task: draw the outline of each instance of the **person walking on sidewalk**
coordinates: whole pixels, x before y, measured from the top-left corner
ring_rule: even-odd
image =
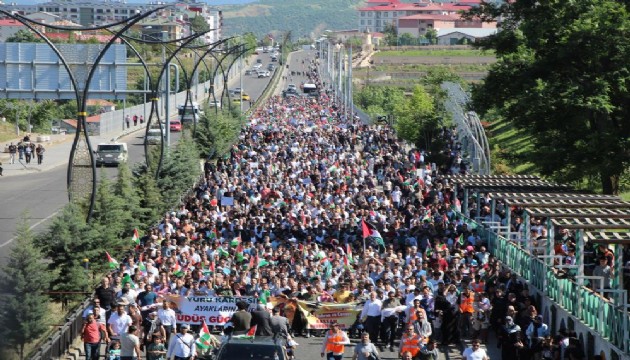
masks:
[[[20,161],[24,159],[25,147],[24,143],[20,141],[17,146],[18,153],[19,155],[19,159]]]
[[[37,157],[38,165],[41,165],[42,163],[45,150],[45,148],[40,144],[39,143],[36,149],[36,153]]]
[[[32,155],[32,149],[30,145],[31,144],[25,144],[24,151],[24,155],[26,164],[30,164],[31,159]]]
[[[128,130],[130,127],[130,116],[128,115],[126,115],[125,120],[127,128]]]
[[[14,164],[17,151],[17,146],[15,145],[11,142],[8,148],[10,156],[10,164]]]
[[[133,117],[133,122],[134,126],[137,126],[138,121],[138,117],[139,116],[135,115]]]
[[[140,115],[139,120],[141,125],[144,123],[144,119],[143,115]]]

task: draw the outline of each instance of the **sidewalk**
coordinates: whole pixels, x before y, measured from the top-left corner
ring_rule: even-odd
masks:
[[[24,138],[22,137],[17,138],[0,143],[0,162],[3,168],[3,177],[17,176],[19,175],[40,173],[51,170],[60,166],[68,164],[71,149],[75,134],[67,134],[43,135],[50,137],[50,141],[42,142],[37,142],[37,136],[42,134],[33,134],[31,138],[35,144],[41,144],[45,149],[42,165],[38,165],[36,156],[31,160],[30,164],[26,164],[24,160],[21,161],[17,160],[18,155],[16,155],[16,163],[12,164],[8,163],[10,158],[9,153],[4,152],[5,147],[11,143],[16,144]],[[118,133],[111,133],[103,135],[94,135],[89,137],[91,147],[94,151],[99,143],[108,143],[135,132],[146,129],[146,122],[141,125],[133,126]],[[228,86],[235,86],[240,78],[237,76],[229,80]],[[175,119],[178,115],[174,113],[171,118]],[[217,92],[222,90],[221,84]]]

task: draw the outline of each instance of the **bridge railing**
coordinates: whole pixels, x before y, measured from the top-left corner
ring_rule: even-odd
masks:
[[[460,214],[459,215],[470,228],[476,229],[481,238],[487,242],[489,251],[499,260],[512,271],[518,274],[541,293],[547,296],[560,307],[572,314],[587,327],[591,329],[608,341],[621,352],[626,354],[630,354],[630,315],[624,301],[622,306],[615,304],[588,287],[579,285],[574,279],[560,277],[556,269],[523,248],[517,243],[513,242],[475,221]]]

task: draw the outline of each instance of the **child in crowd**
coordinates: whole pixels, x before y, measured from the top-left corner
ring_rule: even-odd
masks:
[[[110,348],[108,354],[108,360],[120,360],[121,356],[121,345],[119,341],[114,341],[110,344]]]

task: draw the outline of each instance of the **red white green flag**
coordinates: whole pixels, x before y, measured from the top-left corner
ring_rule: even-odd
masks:
[[[233,336],[233,338],[244,339],[254,339],[255,337],[257,326],[257,325],[252,326],[247,333],[243,335],[239,335]]]
[[[111,258],[110,254],[106,251],[107,260],[109,265],[109,268],[112,269],[118,269],[119,265],[118,261],[112,257]]]
[[[211,335],[205,321],[202,323],[202,327],[199,334],[200,335],[198,339],[196,341],[196,345],[198,350],[204,353],[213,348],[211,341]]]
[[[132,242],[137,245],[140,245],[140,239],[139,235],[138,230],[137,228],[134,228],[132,238]]]

